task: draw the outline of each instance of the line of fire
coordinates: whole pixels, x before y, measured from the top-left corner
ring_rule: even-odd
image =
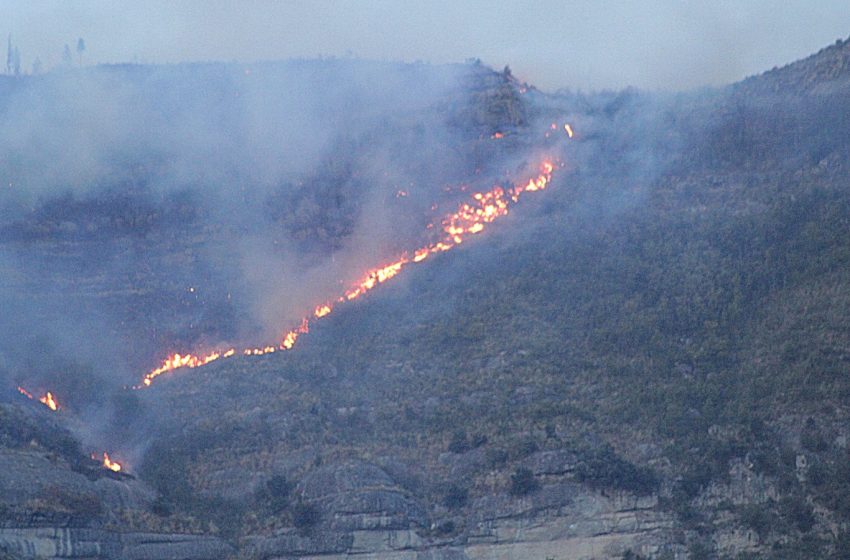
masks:
[[[285,332],[278,344],[241,349],[229,348],[210,352],[206,354],[174,353],[163,361],[161,365],[144,375],[141,383],[131,388],[138,389],[148,387],[161,375],[182,368],[197,368],[218,360],[240,355],[249,356],[258,356],[292,349],[301,335],[307,334],[312,323],[331,314],[336,306],[356,299],[399,274],[407,265],[418,264],[434,255],[448,251],[462,244],[468,237],[481,233],[487,225],[508,214],[510,206],[518,201],[524,193],[542,191],[550,184],[556,168],[563,167],[563,163],[553,159],[546,159],[540,163],[537,174],[508,188],[497,185],[487,191],[474,193],[470,202],[461,203],[456,211],[443,217],[440,223],[441,235],[437,240],[413,251],[405,253],[390,263],[371,269],[364,274],[361,280],[337,297],[315,306],[310,315],[303,318],[297,326]],[[19,385],[17,391],[31,400],[39,402],[52,411],[61,411],[62,407],[53,392],[45,391],[38,397]],[[122,473],[123,466],[106,452],[90,454],[92,459],[99,462],[103,468],[115,473]],[[572,126],[568,123],[563,125],[563,132],[571,139],[575,136]],[[561,127],[556,123],[552,123],[546,137]],[[504,134],[498,131],[490,138],[497,139],[504,138]]]

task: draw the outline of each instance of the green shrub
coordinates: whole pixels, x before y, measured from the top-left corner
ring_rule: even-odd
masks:
[[[317,525],[320,520],[321,516],[319,509],[315,506],[299,499],[291,508],[292,523],[297,529],[308,530]]]
[[[45,501],[51,509],[59,511],[66,510],[73,514],[88,517],[96,517],[103,513],[103,505],[100,497],[95,494],[78,492],[70,489],[55,485],[51,485],[46,487],[39,492],[39,497]]]
[[[640,468],[616,455],[611,447],[607,446],[597,451],[590,452],[576,467],[575,476],[578,481],[587,483],[595,487],[605,487],[621,489],[640,495],[650,495],[657,490],[659,482],[654,472],[645,468]]]
[[[805,533],[811,530],[815,524],[816,520],[811,506],[800,495],[783,498],[780,504],[783,515],[791,525],[795,527],[802,532]]]
[[[450,509],[456,509],[465,506],[468,502],[468,490],[460,485],[452,484],[447,489],[443,498],[443,504]]]
[[[779,527],[779,519],[777,514],[769,505],[763,504],[750,504],[741,508],[740,515],[741,521],[744,526],[754,531],[762,538],[766,537],[775,529]]]
[[[456,454],[460,454],[470,450],[471,446],[466,433],[461,430],[453,433],[452,438],[448,446],[448,451]]]
[[[291,493],[295,485],[288,481],[284,475],[274,475],[258,488],[255,494],[255,500],[264,506],[273,514],[277,514],[285,510],[289,505]]]
[[[539,489],[540,485],[534,476],[533,472],[529,468],[519,467],[511,476],[510,494],[514,496],[524,496]]]
[[[167,517],[173,514],[171,505],[167,499],[160,495],[154,501],[151,506],[151,512],[160,517]]]

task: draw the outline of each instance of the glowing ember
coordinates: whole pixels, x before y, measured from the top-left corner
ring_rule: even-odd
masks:
[[[504,134],[501,132],[496,132],[490,137],[493,139],[500,139],[504,137]]]
[[[456,212],[445,216],[441,222],[442,235],[438,240],[409,254],[405,253],[395,261],[369,271],[356,283],[337,298],[314,308],[311,316],[316,320],[329,315],[337,304],[353,300],[394,277],[407,265],[422,262],[431,255],[447,251],[460,244],[469,236],[477,234],[484,230],[486,225],[509,213],[509,203],[518,201],[523,192],[533,192],[545,189],[551,180],[554,164],[547,161],[541,165],[539,175],[509,188],[496,185],[490,191],[474,193],[470,202],[461,204]],[[151,385],[153,380],[164,373],[181,368],[196,368],[217,360],[235,355],[235,348],[222,352],[216,351],[204,356],[174,354],[165,360],[162,365],[145,375],[139,388]],[[243,349],[242,355],[257,356],[293,348],[300,335],[309,333],[309,319],[304,317],[299,326],[283,334],[280,345]],[[565,125],[568,135],[572,129]],[[553,130],[558,125],[552,124]]]
[[[49,408],[54,411],[58,410],[59,406],[55,398],[52,393],[48,391],[45,395],[39,398],[39,402],[40,402]]]
[[[122,465],[117,462],[112,460],[106,452],[102,452],[102,459],[101,463],[103,467],[108,469],[114,472],[120,472],[122,469]],[[92,459],[100,461],[101,459],[97,457],[97,455],[93,453],[91,456]]]
[[[46,406],[53,411],[57,411],[60,407],[54,395],[49,391],[44,395],[37,399],[29,392],[22,388],[23,387],[18,386],[17,388],[18,392],[22,394],[28,398],[32,400],[37,400]]]
[[[574,134],[573,130],[570,124],[566,124],[565,123],[564,128],[569,138],[573,138]]]

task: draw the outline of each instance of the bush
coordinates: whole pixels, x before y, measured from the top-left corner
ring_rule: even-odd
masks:
[[[811,506],[801,497],[795,496],[793,497],[787,497],[782,500],[781,505],[783,515],[788,521],[792,525],[804,533],[810,531],[814,526],[816,521]]]
[[[836,560],[850,560],[850,532],[841,532],[835,540],[833,558]]]
[[[589,457],[579,463],[576,468],[575,475],[577,480],[598,487],[608,487],[622,489],[638,495],[649,495],[657,490],[659,482],[654,472],[645,468],[640,468],[616,455],[612,448],[605,447],[600,450],[590,453]]]
[[[484,445],[489,441],[486,435],[479,433],[472,436],[470,445],[472,449],[476,449]]]
[[[829,448],[829,444],[818,428],[814,419],[809,417],[804,424],[804,426],[801,432],[800,441],[802,447],[808,451],[817,452],[821,452],[825,451]]]
[[[488,464],[491,468],[499,467],[505,464],[509,460],[509,455],[507,451],[503,449],[499,448],[491,448],[486,451],[486,456]]]
[[[529,438],[525,438],[515,443],[513,447],[511,455],[515,458],[518,459],[524,458],[538,451],[539,447],[535,440]]]
[[[511,476],[511,481],[510,494],[514,496],[524,496],[540,488],[539,482],[535,478],[531,470],[524,468],[518,468]]]
[[[448,451],[452,453],[460,454],[470,450],[471,446],[468,440],[467,435],[464,431],[456,431],[453,435],[448,447]]]
[[[740,513],[741,522],[746,527],[754,531],[762,538],[767,537],[773,529],[779,527],[779,520],[777,514],[769,507],[765,505],[755,504],[751,504],[743,507]]]
[[[103,513],[103,505],[99,496],[89,493],[81,493],[56,485],[52,485],[41,490],[39,497],[46,502],[51,509],[57,511],[67,511],[74,514],[86,517],[96,517]]]
[[[447,507],[451,509],[459,508],[465,506],[468,502],[468,491],[465,487],[453,484],[448,487],[443,499],[443,504]]]
[[[455,532],[456,528],[455,523],[451,520],[447,520],[442,522],[438,524],[435,531],[437,535],[442,536],[446,536],[451,534]]]
[[[160,495],[154,501],[151,506],[151,512],[160,517],[168,517],[172,515],[173,511],[170,503],[164,497]]]
[[[292,521],[293,525],[299,529],[306,530],[315,526],[320,520],[321,515],[319,509],[313,505],[300,500],[291,507]]]
[[[272,514],[277,514],[285,510],[289,505],[289,498],[295,485],[288,481],[284,475],[273,475],[262,485],[258,489],[255,494],[256,501],[264,505]]]

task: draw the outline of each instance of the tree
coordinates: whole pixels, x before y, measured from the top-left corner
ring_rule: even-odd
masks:
[[[260,502],[266,505],[273,514],[278,514],[285,510],[290,504],[290,496],[295,485],[290,482],[282,475],[274,475],[264,484],[259,487],[254,497]]]
[[[13,65],[13,72],[15,76],[19,76],[21,73],[21,60],[19,48],[15,47],[13,53],[13,59],[12,63]]]
[[[6,71],[7,74],[11,74],[12,70],[13,54],[13,48],[11,40],[11,32],[8,36],[7,48]]]
[[[66,43],[63,50],[62,58],[63,66],[70,66],[72,63],[72,56],[70,47]]]
[[[296,528],[304,530],[309,530],[319,522],[321,517],[319,509],[315,506],[299,499],[291,508],[292,522]]]
[[[511,476],[511,481],[510,494],[514,496],[524,496],[536,490],[540,487],[539,483],[535,478],[533,473],[529,468],[519,467]]]
[[[85,42],[83,38],[78,38],[76,49],[79,59],[79,63],[81,67],[82,65],[82,57],[83,53],[86,49],[86,47]]]

